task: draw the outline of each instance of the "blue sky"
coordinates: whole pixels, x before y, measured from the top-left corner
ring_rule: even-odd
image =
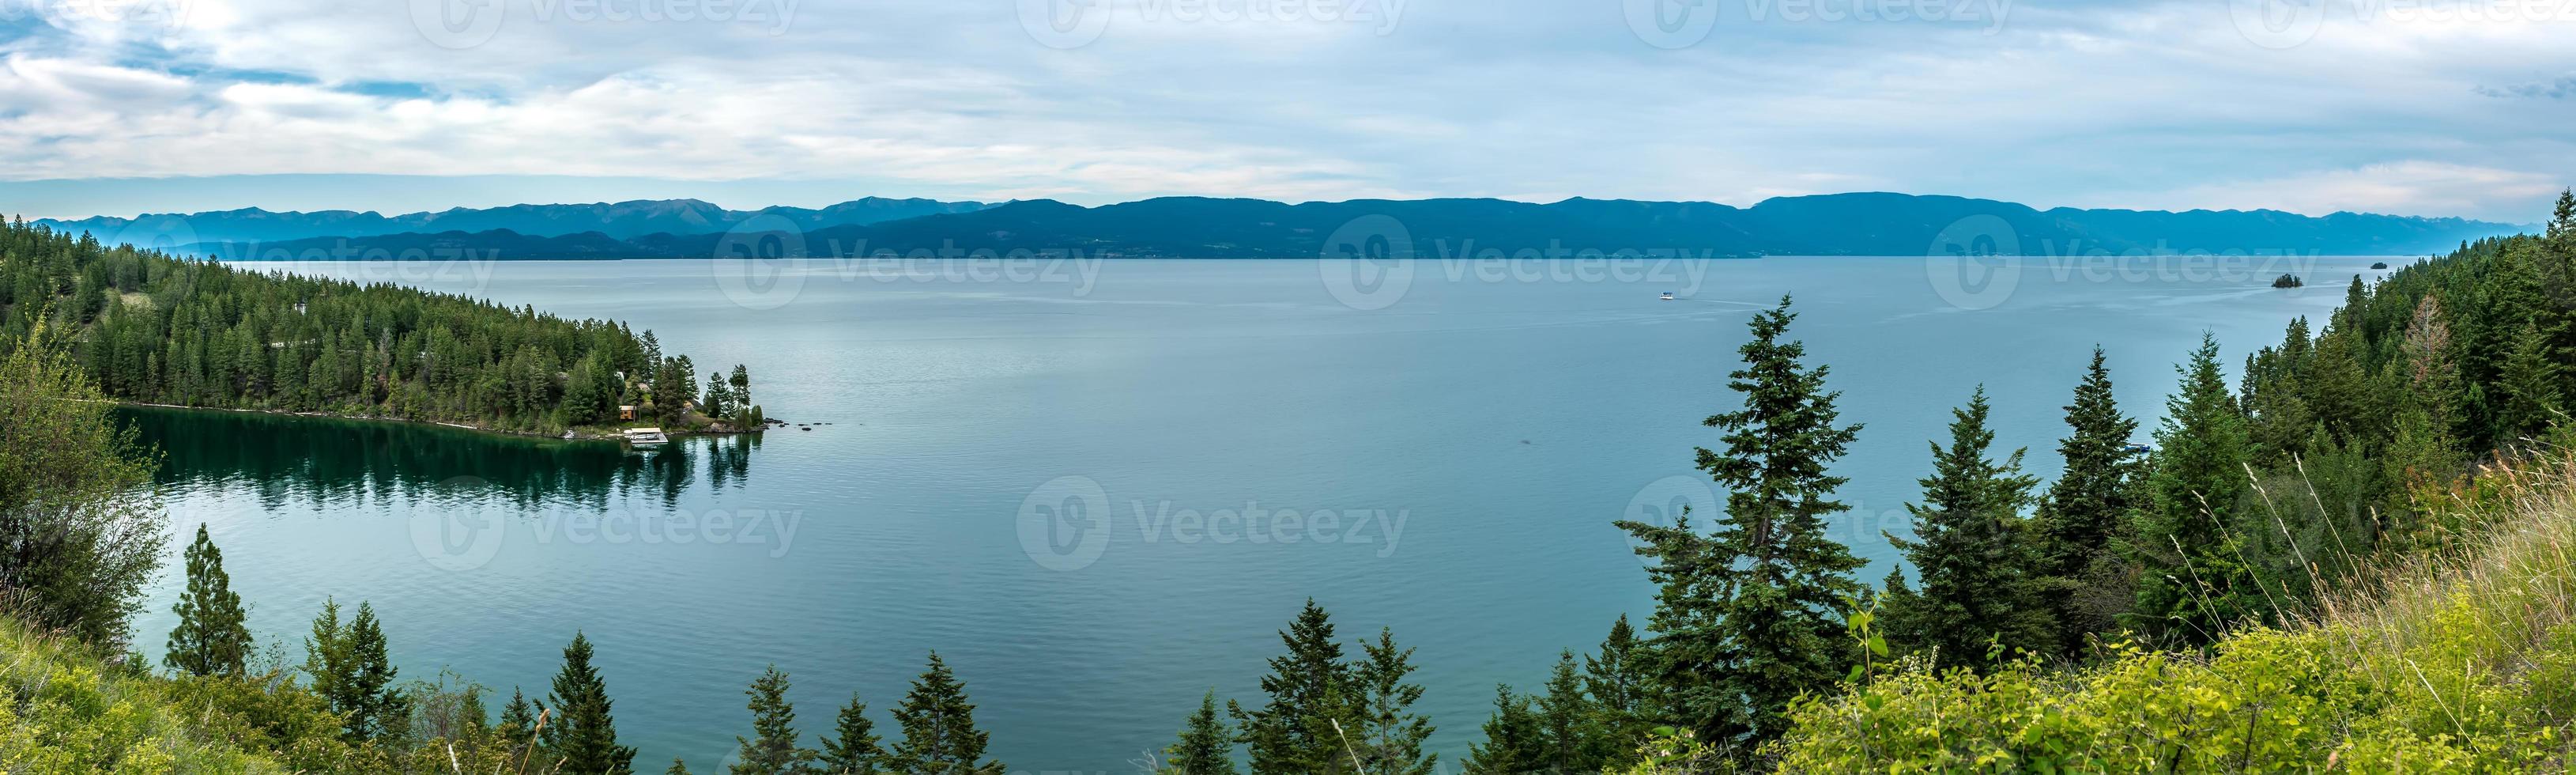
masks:
[[[1048,197],[1089,204],[1174,194],[1310,199],[1484,195],[1545,202],[1573,195],[1751,203],[1770,196],[1862,190],[1985,196],[2048,206],[2350,210],[2537,222],[2576,164],[2576,0],[2192,0],[2176,2],[2039,2],[2035,0],[918,0],[0,0],[0,210],[49,218],[234,208],[419,210],[525,202],[697,197],[728,206],[816,205],[868,195],[980,199]]]

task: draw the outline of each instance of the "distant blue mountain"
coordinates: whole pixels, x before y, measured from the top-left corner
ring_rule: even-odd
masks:
[[[157,238],[179,233],[185,241],[220,242],[279,242],[321,237],[366,237],[410,233],[509,231],[517,235],[553,237],[595,232],[620,240],[660,233],[681,234],[720,232],[761,215],[774,215],[807,230],[866,224],[944,213],[970,212],[991,206],[983,203],[868,197],[815,209],[779,206],[747,211],[729,210],[697,199],[651,200],[580,204],[524,204],[478,209],[461,208],[387,216],[370,211],[272,212],[256,208],[183,214],[147,214],[129,218],[102,216],[76,220],[41,219],[35,223],[59,230],[88,232],[108,241],[122,234],[149,233]]]
[[[621,226],[566,232],[587,219],[558,220],[552,227],[344,235],[288,241],[205,241],[182,250],[229,259],[474,250],[477,258],[689,258],[736,253],[741,244],[785,245],[788,252],[824,256],[936,253],[937,251],[1074,251],[1086,257],[1313,258],[1338,245],[1361,244],[1378,256],[1406,249],[1425,259],[1529,252],[1634,251],[1656,256],[1923,255],[1957,250],[2051,256],[2193,253],[2417,255],[2453,249],[2462,242],[2536,227],[2451,218],[2336,213],[2322,218],[2262,209],[2253,211],[2036,210],[2018,203],[1884,192],[1774,198],[1746,208],[1702,202],[1571,199],[1547,204],[1488,199],[1354,200],[1293,204],[1254,199],[1171,197],[1085,208],[1046,199],[970,207],[936,204],[950,211],[851,223],[854,216],[773,208],[766,212],[667,210],[679,214],[614,219]],[[633,235],[641,223],[683,220],[688,228]]]

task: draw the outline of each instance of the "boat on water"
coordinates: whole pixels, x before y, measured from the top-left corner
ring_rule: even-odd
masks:
[[[1660,296],[1660,300],[1675,300],[1676,298],[1673,292],[1663,292]]]
[[[632,445],[640,447],[656,447],[666,444],[669,440],[666,434],[657,427],[628,428],[624,433],[626,440]]]

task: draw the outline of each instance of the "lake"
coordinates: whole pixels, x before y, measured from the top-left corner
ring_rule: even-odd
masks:
[[[2061,409],[2096,342],[2107,347],[2124,410],[2151,420],[2202,330],[2216,331],[2229,364],[2278,337],[2290,317],[2328,312],[2372,258],[2028,259],[1962,266],[1918,258],[1769,258],[1633,265],[1152,261],[887,266],[679,261],[251,265],[462,292],[569,316],[622,318],[708,371],[748,363],[755,403],[795,425],[757,438],[690,439],[659,451],[491,436],[437,427],[189,411],[126,410],[163,448],[175,531],[209,524],[258,636],[301,660],[300,638],[326,595],[376,605],[405,679],[451,667],[482,684],[541,697],[575,629],[595,640],[621,734],[648,772],[677,755],[706,772],[750,729],[743,687],[772,662],[790,673],[808,745],[856,690],[891,735],[890,710],[935,648],[967,683],[994,754],[1017,772],[1117,772],[1167,743],[1205,690],[1251,703],[1281,629],[1309,596],[1329,608],[1346,642],[1389,626],[1415,655],[1445,768],[1478,739],[1497,681],[1536,689],[1560,648],[1589,649],[1623,611],[1643,621],[1653,594],[1615,518],[1658,518],[1677,503],[1713,501],[1691,451],[1718,441],[1700,420],[1735,404],[1724,384],[1750,312],[1794,291],[1811,362],[1829,363],[1846,419],[1867,424],[1838,473],[1851,477],[1836,532],[1883,577],[1894,553],[1878,531],[1897,530],[1953,407],[1981,382],[1991,393],[2000,444],[2030,447],[2031,468],[2053,475]],[[177,545],[136,632],[157,657],[176,596]],[[2284,270],[2308,276],[2308,288],[2267,287]]]

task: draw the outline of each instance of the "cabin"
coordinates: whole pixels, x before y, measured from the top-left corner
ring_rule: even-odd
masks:
[[[618,419],[622,421],[631,421],[636,419],[637,406],[633,405],[620,405],[617,407],[618,413]]]

